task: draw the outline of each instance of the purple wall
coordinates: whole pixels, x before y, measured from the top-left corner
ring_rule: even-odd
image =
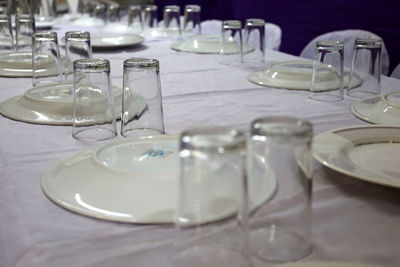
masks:
[[[351,29],[363,29],[373,32],[382,37],[389,52],[391,71],[400,61],[400,0],[329,0],[331,1],[317,0],[304,1],[298,0],[277,0],[273,1],[261,0],[155,0],[155,4],[159,5],[159,14],[162,18],[162,6],[169,4],[175,4],[179,5],[183,8],[185,4],[199,4],[202,8],[202,20],[211,19],[238,19],[243,21],[248,17],[263,18],[268,22],[274,23],[278,25],[282,28],[282,40],[281,51],[296,55],[300,53],[303,47],[313,38],[323,33],[336,30]]]

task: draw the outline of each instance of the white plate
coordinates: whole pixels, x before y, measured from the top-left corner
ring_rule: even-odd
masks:
[[[373,266],[378,267],[375,265],[369,265],[359,263],[341,262],[298,262],[294,263],[291,263],[279,265],[275,265],[274,267],[375,267]]]
[[[122,222],[145,223],[173,223],[176,210],[178,192],[179,160],[177,153],[178,147],[178,141],[176,136],[160,135],[159,136],[121,139],[101,146],[82,151],[57,161],[44,174],[41,185],[44,192],[55,203],[74,212],[88,216],[102,219]],[[258,190],[265,189],[253,200],[253,206],[266,202],[276,189],[276,180],[268,178],[268,182],[258,186]],[[208,222],[222,217],[215,207],[213,211],[209,211],[201,217],[202,222]],[[204,197],[209,197],[206,191]]]
[[[102,33],[95,33],[91,34],[91,43],[93,48],[95,49],[118,48],[132,46],[140,44],[144,42],[144,38],[138,35],[130,34],[122,34]]]
[[[4,53],[0,54],[0,77],[32,77],[32,53],[28,52],[10,52],[8,53]],[[55,64],[53,60],[49,59],[47,62],[43,62],[43,67],[44,67],[43,71],[50,76],[55,74],[56,72]],[[60,59],[64,61],[64,58]]]
[[[400,188],[400,127],[392,126],[358,126],[353,127],[338,129],[325,132],[315,137],[313,145],[314,152],[314,156],[319,162],[328,167],[344,174],[367,181],[379,184]]]
[[[172,44],[171,47],[174,50],[188,52],[206,54],[219,54],[221,50],[221,36],[217,35],[198,35],[200,36],[195,36],[188,39],[184,41],[177,42]],[[239,53],[239,49],[234,42],[228,44],[226,49],[226,53]],[[246,53],[252,51],[252,48],[248,46],[243,46],[243,52]]]
[[[399,106],[400,92],[393,92],[382,96],[375,96],[362,99],[354,103],[351,107],[351,112],[357,117],[365,121],[376,124],[380,124],[393,125],[400,126],[400,104]]]
[[[35,26],[37,30],[40,30],[51,29],[53,26],[54,21],[52,20],[36,20],[35,22]]]
[[[35,124],[58,125],[72,125],[73,95],[73,86],[69,83],[60,83],[62,84],[40,86],[27,90],[23,96],[17,96],[6,100],[0,104],[0,114],[6,117],[16,120]],[[113,87],[115,107],[115,113],[119,119],[121,112],[121,89],[117,87]],[[146,108],[146,101],[141,97],[136,97],[136,104],[131,106],[136,110],[131,110],[131,114],[139,114]],[[93,120],[101,120],[101,116],[96,113],[96,106],[93,102]]]
[[[313,63],[312,61],[290,61],[286,62],[282,62],[273,64],[270,67],[263,71],[252,72],[248,76],[249,81],[259,85],[270,87],[290,89],[301,90],[309,90],[311,83]],[[331,68],[326,64],[327,72],[321,76],[320,80],[324,80],[323,89],[321,90],[330,90],[339,88],[339,83],[334,74],[328,70]],[[361,81],[357,76],[353,76],[351,88],[361,85]],[[344,78],[343,87],[346,88],[348,83],[348,74],[344,74]]]

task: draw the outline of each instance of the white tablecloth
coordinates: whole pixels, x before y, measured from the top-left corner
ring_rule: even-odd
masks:
[[[169,266],[167,259],[169,243],[175,234],[172,226],[138,225],[98,220],[73,213],[58,206],[45,197],[40,188],[40,180],[45,170],[57,159],[89,146],[71,137],[71,127],[36,125],[14,121],[0,116],[0,154],[1,158],[0,181],[0,267],[91,266]],[[98,53],[93,56],[111,59],[112,83],[121,87],[122,79],[122,60],[131,57],[151,57],[160,60],[165,124],[167,133],[178,133],[186,127],[208,125],[227,125],[248,132],[250,122],[256,117],[268,115],[287,115],[308,119],[313,123],[315,134],[338,127],[365,124],[350,113],[349,107],[355,100],[347,97],[342,101],[335,103],[314,102],[308,98],[308,92],[260,87],[251,83],[245,79],[250,70],[242,67],[232,67],[218,64],[218,55],[202,55],[171,51],[168,41],[146,43],[143,47]],[[390,266],[400,266],[400,190],[364,182],[330,170],[316,163],[313,194],[313,255],[306,260],[348,261]],[[31,79],[0,78],[0,101],[21,94],[31,86]],[[382,93],[400,89],[400,80],[382,77]],[[286,54],[268,50],[267,62],[297,59]]]

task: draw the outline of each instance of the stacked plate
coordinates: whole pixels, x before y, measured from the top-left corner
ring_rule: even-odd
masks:
[[[351,110],[354,115],[359,118],[365,121],[376,124],[383,124],[400,126],[400,92],[392,92],[381,96],[375,96],[363,99],[358,101],[352,105]]]
[[[177,207],[179,169],[178,146],[177,136],[163,135],[149,137],[121,139],[101,146],[88,149],[59,160],[52,165],[44,174],[41,185],[44,192],[55,203],[74,212],[88,216],[113,221],[140,223],[173,223]],[[277,186],[276,180],[273,176],[255,178],[248,186],[256,190],[250,202],[253,208],[267,201],[273,194]],[[203,210],[204,214],[199,219],[199,224],[221,219],[230,215],[226,213],[227,208],[223,203],[229,203],[224,196],[209,195],[209,190],[205,190],[200,196],[207,198],[213,197],[217,199],[211,203],[220,203]],[[216,166],[216,171],[226,175],[223,166]],[[221,189],[213,187],[213,192],[225,191],[222,184]],[[224,201],[218,200],[223,197]]]
[[[0,113],[4,116],[15,120],[38,124],[57,125],[72,125],[73,95],[73,86],[69,83],[61,83],[59,84],[48,85],[32,88],[26,91],[23,96],[17,96],[6,100],[0,104]],[[90,99],[93,113],[90,115],[90,119],[96,121],[101,121],[102,117],[98,115],[96,106],[103,104],[102,99],[93,95]],[[139,114],[146,108],[146,101],[141,97],[139,96],[135,98],[135,105],[131,105],[134,110],[130,111],[130,114]],[[121,89],[113,86],[115,109],[116,114],[120,115],[122,102],[121,97]]]
[[[309,90],[311,84],[313,64],[313,61],[289,61],[287,62],[283,62],[272,64],[270,67],[263,71],[252,72],[248,76],[248,80],[256,84],[268,87],[302,90]],[[329,65],[323,65],[324,71],[319,73],[319,77],[318,80],[322,82],[321,86],[323,90],[331,90],[339,88],[340,83],[335,74],[333,68]],[[351,82],[351,87],[356,87],[361,84],[361,80],[355,75]],[[349,78],[348,79],[348,74],[344,74],[343,87],[347,87]]]
[[[197,35],[199,36],[194,36],[188,39],[183,41],[177,42],[171,45],[171,48],[174,50],[187,52],[207,54],[219,54],[221,50],[221,45],[222,43],[221,36],[217,35]],[[225,52],[234,54],[235,53],[239,53],[239,48],[233,40],[231,43],[228,43],[226,49],[225,47]],[[247,53],[253,50],[251,47],[245,45],[242,52]]]

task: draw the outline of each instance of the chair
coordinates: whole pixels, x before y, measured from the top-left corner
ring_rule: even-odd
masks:
[[[346,30],[329,32],[316,37],[312,40],[305,46],[299,56],[305,58],[312,59],[314,58],[315,50],[315,45],[317,41],[328,40],[336,40],[344,42],[344,65],[346,68],[350,68],[352,60],[354,41],[358,38],[362,38],[366,39],[370,38],[377,39],[382,39],[377,35],[371,32],[363,30]],[[382,65],[381,70],[381,74],[387,75],[389,71],[389,56],[388,52],[384,43],[383,44],[381,62]]]
[[[392,72],[390,76],[390,77],[400,79],[400,63],[399,63]]]
[[[282,34],[281,28],[277,25],[272,23],[266,23],[265,26],[265,45],[266,49],[278,50],[280,49]],[[220,20],[208,20],[201,22],[201,26],[202,34],[209,35],[217,35],[221,34],[221,29],[222,25]]]

